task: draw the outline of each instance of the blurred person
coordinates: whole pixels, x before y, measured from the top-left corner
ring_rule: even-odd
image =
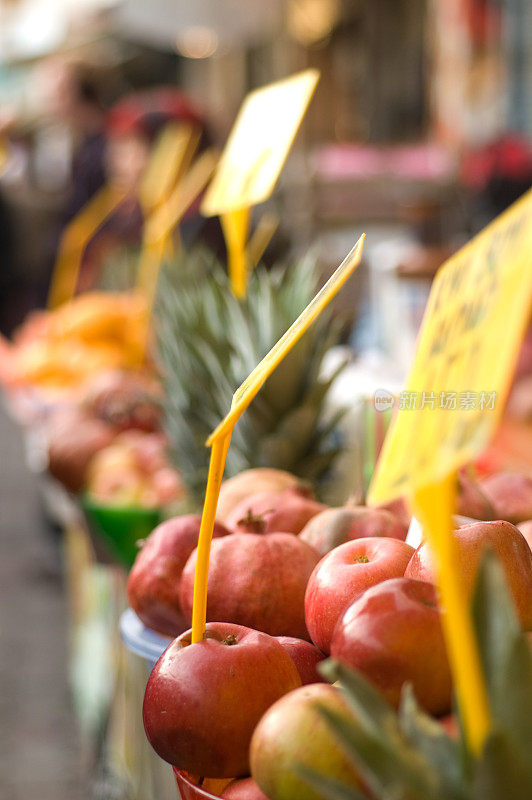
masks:
[[[71,140],[70,179],[64,204],[58,215],[57,223],[50,236],[46,269],[38,293],[38,305],[45,305],[51,276],[61,238],[66,227],[104,184],[106,180],[105,154],[106,150],[106,121],[107,109],[114,98],[116,83],[101,70],[83,62],[76,62],[60,57],[55,57],[43,63],[39,75],[42,85],[44,111],[51,122],[59,123],[67,129]]]
[[[183,91],[172,87],[158,87],[133,94],[120,100],[109,112],[106,128],[106,150],[105,161],[108,181],[122,188],[126,194],[125,199],[102,226],[87,248],[78,284],[78,291],[88,290],[97,280],[103,263],[111,254],[123,249],[141,247],[144,215],[139,198],[140,185],[155,142],[166,125],[173,122],[190,122],[201,130],[196,156],[211,146],[211,137],[204,118]],[[182,220],[180,230],[184,246],[189,246],[201,236],[202,241],[216,251],[220,251],[222,238],[218,219],[204,219],[199,212],[201,198],[197,198]]]

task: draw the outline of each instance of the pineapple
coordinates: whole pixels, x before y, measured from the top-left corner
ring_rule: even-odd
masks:
[[[158,345],[158,359],[165,390],[165,415],[172,456],[196,507],[201,503],[207,476],[209,452],[205,445],[206,438],[229,410],[233,393],[314,296],[317,288],[317,275],[309,260],[304,260],[291,268],[268,271],[260,267],[251,275],[247,299],[239,302],[232,294],[225,271],[211,254],[204,250],[195,250],[185,255],[180,262],[165,267],[160,278],[155,317]],[[226,476],[231,477],[248,468],[261,466],[284,469],[312,482],[319,481],[327,473],[338,451],[331,436],[342,414],[326,419],[325,398],[334,377],[325,381],[319,378],[323,356],[338,340],[339,324],[322,315],[277,368],[235,427],[226,463]]]
[[[334,662],[327,662],[324,668],[329,678],[340,681],[354,718],[348,722],[323,708],[321,712],[327,719],[335,736],[361,773],[374,800],[531,800],[532,794],[532,657],[526,635],[521,632],[512,603],[508,595],[502,570],[494,555],[489,552],[483,564],[474,605],[474,617],[487,686],[492,717],[492,727],[479,758],[471,752],[462,733],[454,740],[449,737],[442,726],[419,708],[411,691],[406,688],[399,712],[393,711],[373,688],[358,674]],[[303,775],[324,800],[364,800],[363,795],[325,777],[305,771]]]

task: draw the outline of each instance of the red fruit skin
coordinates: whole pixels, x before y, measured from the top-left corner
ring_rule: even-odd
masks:
[[[183,614],[179,597],[180,582],[184,565],[197,544],[201,520],[200,516],[191,514],[170,519],[157,526],[144,543],[128,576],[127,589],[129,604],[146,626],[164,635],[175,637],[181,633],[189,626],[189,622]],[[213,537],[227,536],[230,532],[222,524],[215,522]]]
[[[392,514],[403,528],[405,532],[405,539],[411,522],[412,516],[409,506],[404,498],[400,497],[392,501],[375,506],[378,510],[385,510]]]
[[[458,472],[457,479],[456,512],[459,515],[472,518],[478,520],[492,520],[496,518],[495,510],[480,486],[479,482],[472,479],[463,470]]]
[[[456,716],[452,712],[438,719],[439,723],[450,738],[454,740],[458,740],[460,733],[460,728],[458,720]]]
[[[451,674],[446,652],[435,588],[432,584],[405,578],[387,580],[372,587],[347,608],[336,626],[331,644],[331,657],[359,671],[378,689],[392,706],[398,707],[403,684],[407,681],[412,683],[417,700],[430,714],[439,715],[449,712],[451,705]]]
[[[312,517],[324,510],[326,506],[309,497],[304,490],[290,488],[280,493],[264,492],[252,495],[239,503],[228,516],[225,524],[235,532],[268,533],[280,532],[298,534]]]
[[[494,518],[504,520],[515,524],[532,518],[532,477],[520,474],[508,472],[500,472],[485,478],[480,485],[481,489],[492,505],[495,511]]]
[[[303,685],[307,685],[322,682],[326,682],[317,670],[317,665],[325,659],[325,655],[314,645],[308,641],[293,637],[281,636],[275,637],[288,653],[292,659],[300,676]]]
[[[290,656],[275,639],[263,633],[229,623],[207,623],[206,636],[200,643],[190,644],[190,630],[172,642],[157,662],[149,677],[143,702],[143,722],[148,740],[159,756],[180,769],[196,775],[219,778],[249,775],[248,748],[255,726],[263,714],[276,700],[302,683]]]
[[[348,542],[334,549],[321,560],[314,570],[309,580],[305,596],[305,620],[311,639],[318,648],[326,653],[330,653],[330,645],[335,627],[343,611],[368,588],[391,577],[402,577],[408,563],[414,552],[413,548],[400,540],[388,538],[364,538]]]
[[[517,527],[520,531],[524,537],[531,550],[532,550],[532,520],[528,520],[519,524]]]
[[[285,635],[305,639],[310,638],[305,623],[304,600],[306,585],[319,557],[313,549],[293,535],[284,533],[261,534],[239,533],[214,540],[211,547],[207,601],[207,620],[224,620],[263,631],[273,636]],[[193,589],[197,551],[193,551],[183,570],[180,591],[181,606],[186,618],[192,620]]]
[[[509,522],[498,520],[474,523],[463,526],[453,532],[458,544],[460,556],[457,566],[461,571],[467,595],[471,597],[474,590],[477,572],[485,548],[492,548],[500,560],[506,576],[508,587],[513,598],[520,621],[525,630],[532,630],[532,552],[520,531]],[[405,572],[405,577],[436,584],[436,576],[428,545],[423,542],[415,552]]]
[[[270,800],[261,790],[252,777],[235,780],[226,787],[220,796],[229,800]]]
[[[362,506],[347,507],[326,509],[311,519],[305,526],[299,535],[301,539],[313,547],[322,557],[336,547],[348,541],[368,537],[386,537],[399,539],[404,541],[406,534],[404,527],[396,519],[392,514],[386,511]]]

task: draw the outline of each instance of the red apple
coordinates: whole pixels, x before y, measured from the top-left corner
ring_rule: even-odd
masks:
[[[387,511],[363,506],[348,506],[341,508],[329,508],[316,515],[307,523],[299,535],[301,539],[316,549],[322,557],[339,545],[351,540],[367,537],[386,537],[404,540],[406,533],[403,527],[392,514]]]
[[[400,540],[388,538],[364,538],[345,543],[334,549],[321,560],[314,570],[309,580],[305,596],[305,617],[308,630],[315,645],[325,653],[329,653],[332,636],[338,620],[347,606],[361,595],[364,591],[377,583],[392,577],[402,577],[408,563],[414,552],[413,548]]]
[[[500,560],[523,627],[528,630],[532,628],[532,553],[520,531],[509,522],[499,520],[468,524],[453,531],[457,541],[460,555],[457,567],[461,571],[468,596],[472,595],[482,554],[486,548],[492,548]],[[405,572],[405,577],[436,583],[436,577],[428,544],[423,542],[416,551]]]
[[[391,705],[398,707],[403,683],[410,682],[419,703],[431,714],[440,715],[449,712],[451,705],[451,677],[434,586],[425,582],[404,578],[395,578],[380,583],[369,589],[347,608],[336,626],[331,644],[331,656],[362,673],[383,695]]]
[[[289,488],[280,493],[263,492],[250,496],[239,503],[228,516],[226,520],[227,526],[236,532],[265,533],[280,532],[298,534],[311,518],[327,507],[310,497],[305,489]]]
[[[402,527],[405,533],[405,538],[411,522],[412,516],[410,509],[407,502],[402,496],[392,501],[375,506],[378,510],[385,510],[392,514]]]
[[[530,548],[532,551],[532,520],[528,520],[520,523],[517,527],[521,532]]]
[[[293,661],[298,671],[303,685],[322,682],[324,681],[317,669],[317,665],[325,659],[325,655],[314,645],[308,641],[293,637],[283,636],[279,636],[275,637],[289,654]]]
[[[189,631],[171,643],[157,662],[149,677],[144,697],[143,712],[144,727],[150,743],[160,757],[182,770],[201,776],[224,778],[249,775],[248,751],[252,734],[260,718],[271,705],[283,695],[302,684],[289,654],[272,636],[237,625],[218,622],[207,624],[205,638],[200,642],[191,645]]]
[[[164,635],[176,636],[188,627],[189,623],[182,612],[179,594],[182,571],[188,558],[197,545],[201,519],[199,515],[185,515],[170,519],[157,526],[144,543],[129,574],[127,585],[129,604],[146,626]],[[221,523],[215,523],[213,537],[226,536],[229,532]]]
[[[228,800],[269,800],[252,777],[238,779],[230,783],[219,796]]]
[[[495,510],[494,518],[504,520],[515,524],[532,518],[532,476],[508,472],[499,472],[484,479],[481,483],[481,489],[491,503]]]
[[[305,623],[304,600],[306,586],[311,573],[319,559],[318,554],[308,545],[291,534],[277,533],[264,535],[240,533],[218,539],[212,542],[210,559],[207,604],[207,620],[223,620],[265,631],[273,636],[283,635],[309,639]],[[180,591],[181,606],[186,617],[191,620],[196,556],[195,550],[184,567]]]
[[[361,791],[361,782],[355,769],[344,753],[325,720],[318,714],[318,704],[347,717],[349,713],[341,693],[336,687],[323,683],[302,687],[284,696],[269,709],[257,725],[251,741],[250,758],[252,776],[269,799],[274,800],[316,800],[321,797],[299,775],[297,770],[303,766]]]
[[[464,470],[459,470],[457,478],[456,514],[478,520],[492,520],[496,518],[496,514],[492,504],[481,488],[480,484],[467,474]]]

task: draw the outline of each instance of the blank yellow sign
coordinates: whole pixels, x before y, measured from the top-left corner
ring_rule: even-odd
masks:
[[[264,201],[271,194],[319,78],[319,71],[310,69],[251,92],[244,101],[229,137],[216,172],[203,200],[201,211],[206,216],[212,216],[251,206]]]
[[[385,441],[369,495],[369,503],[380,503],[437,483],[484,449],[493,434],[503,409],[521,343],[529,318],[532,289],[532,189],[442,266],[435,279],[429,299],[414,361],[405,389],[401,394],[398,412]]]

